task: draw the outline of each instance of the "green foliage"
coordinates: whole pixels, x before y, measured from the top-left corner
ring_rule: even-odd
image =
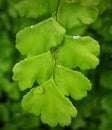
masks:
[[[76,38],[72,36],[68,36],[64,38],[63,46],[58,49],[57,52],[57,61],[58,63],[63,65],[63,66],[71,68],[78,67],[83,70],[94,68],[98,65],[99,61],[96,56],[99,54],[99,47],[97,42],[91,38],[89,37],[79,37],[78,39],[76,35]],[[76,60],[73,60],[74,59]]]
[[[73,99],[78,100],[86,96],[87,94],[87,90],[90,90],[91,88],[91,84],[87,78],[82,74],[80,72],[71,70],[60,66],[59,64],[56,68],[55,77],[54,76],[56,84],[58,88],[62,91],[65,96],[71,96]]]
[[[53,18],[50,18],[36,25],[33,25],[27,28],[26,28],[18,33],[17,36],[17,41],[16,39],[17,44],[16,46],[21,53],[27,55],[27,56],[38,55],[47,51],[59,45],[63,39],[63,37],[65,33],[64,27],[63,29]],[[47,41],[47,45],[46,43]],[[33,43],[33,47],[32,45]],[[49,38],[50,37],[52,38]]]
[[[1,39],[0,43],[1,47],[0,45],[1,50],[1,54],[2,54],[0,58],[0,71],[3,72],[7,72],[10,68],[11,70],[12,62],[10,59],[13,55],[13,49],[14,49],[11,45],[12,43],[9,38],[8,34],[4,31],[2,32],[0,32]],[[4,50],[5,48],[5,52]]]
[[[38,116],[39,115],[41,114],[41,120],[45,123],[49,124],[51,126],[55,126],[59,123],[62,126],[69,125],[71,121],[71,117],[75,117],[77,113],[76,109],[75,108],[69,100],[65,97],[62,94],[58,89],[53,79],[52,78],[48,80],[48,81],[41,85],[37,87],[30,90],[30,92],[25,95],[23,99],[22,104],[23,108],[28,111],[33,113]]]
[[[110,94],[103,96],[102,101],[101,99],[102,107],[103,111],[104,109],[104,114],[101,115],[101,118],[102,122],[99,128],[101,129],[99,130],[105,130],[103,129],[111,130],[111,125],[112,115],[111,117],[112,113],[112,109],[111,111],[112,103],[112,101],[110,100],[112,97],[112,95]]]
[[[85,23],[87,25],[93,22],[97,18],[98,14],[98,10],[96,6],[99,0],[97,0],[93,1],[93,0],[90,2],[90,0],[87,1],[87,2],[80,0],[68,1],[70,0],[61,0],[60,4],[58,8],[57,19],[57,21],[67,29],[68,33],[73,34],[78,33],[77,30],[78,32],[77,28],[84,28]]]
[[[56,20],[53,18],[49,18],[35,25],[33,25],[24,29],[17,34],[16,41],[16,47],[22,54],[28,56],[24,60],[16,64],[13,69],[13,74],[14,72],[13,79],[19,82],[19,86],[22,91],[28,88],[35,87],[28,92],[23,98],[22,103],[24,110],[34,114],[38,116],[41,114],[41,120],[51,126],[55,126],[59,123],[62,126],[69,125],[71,122],[71,117],[75,117],[77,113],[76,109],[68,98],[64,96],[70,96],[76,100],[81,99],[87,95],[87,90],[91,90],[91,84],[87,78],[80,72],[71,70],[77,67],[83,70],[94,68],[98,65],[99,61],[97,57],[96,57],[99,53],[99,49],[98,42],[90,37],[80,37],[78,38],[74,36],[67,36],[66,31],[60,24],[61,20],[59,18],[63,18],[61,8],[64,8],[67,3],[61,0],[57,7],[56,14]],[[35,6],[37,6],[37,3],[43,5],[44,1],[32,1],[31,5],[28,0],[23,2],[16,3],[16,7],[20,9],[19,11],[24,13],[26,17],[29,16],[34,17],[34,16],[38,17],[38,13],[37,15],[36,11],[41,14],[40,9],[35,11]],[[27,12],[19,7],[23,5],[27,7],[25,9],[29,8],[32,9]],[[88,20],[87,24],[93,22]],[[69,9],[65,9],[64,14]],[[75,8],[76,4],[74,4],[73,9]],[[86,25],[86,21],[82,20]],[[29,12],[35,15],[28,14]],[[63,68],[67,66],[69,68]],[[61,108],[65,108],[62,111]],[[69,6],[73,7],[72,5],[68,5]],[[75,13],[73,16],[76,17]],[[33,9],[33,4],[35,5]],[[49,3],[52,5],[52,2]],[[82,81],[82,83],[79,82]],[[51,99],[52,96],[52,101]]]
[[[111,70],[106,70],[101,73],[100,82],[101,86],[103,86],[105,88],[112,89],[112,70],[110,71]],[[108,76],[107,77],[107,75],[108,75]]]
[[[50,15],[54,13],[55,13],[56,8],[58,3],[58,0],[52,0],[54,1],[50,0],[47,0],[47,3],[46,0],[37,0],[39,1],[35,0],[30,1],[32,0],[15,0],[17,1],[13,0],[7,0],[12,3],[14,7],[18,12],[20,16],[24,16],[32,18],[36,18],[40,17],[44,15]]]
[[[16,65],[13,70],[14,72],[14,74],[13,79],[15,80],[19,80],[19,85],[21,90],[25,90],[27,88],[31,88],[36,81],[40,84],[44,83],[46,81],[51,77],[52,73],[53,63],[53,59],[50,53],[51,52],[48,52],[41,55],[32,57],[29,57],[26,59],[17,64]],[[47,59],[47,63],[46,61]]]
[[[42,0],[0,0],[0,130],[19,130],[17,129],[26,130],[64,130],[68,129],[73,130],[111,130],[112,118],[112,103],[111,99],[112,91],[112,48],[111,44],[112,40],[112,18],[111,20],[112,12],[112,4],[111,0],[85,0],[87,1],[80,0],[53,0],[55,1],[48,0],[46,1]],[[99,48],[98,41],[100,45],[101,50],[100,55],[100,63],[97,57],[99,54]],[[15,82],[11,80],[12,75],[14,80],[18,81],[19,85],[19,88]],[[15,46],[22,55],[22,57],[15,48]],[[88,95],[87,94],[87,90],[91,90]],[[99,65],[94,71],[93,69],[99,64]],[[14,73],[12,74],[12,68],[14,65],[13,71]],[[22,108],[20,103],[22,99]],[[19,89],[23,91],[24,92],[20,92]],[[49,127],[51,126],[57,126],[55,127]],[[46,125],[43,124],[50,124]]]

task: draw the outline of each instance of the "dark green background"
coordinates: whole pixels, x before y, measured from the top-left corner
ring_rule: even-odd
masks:
[[[99,42],[101,50],[99,58],[100,58],[100,63],[98,67],[94,70],[90,70],[88,73],[88,77],[91,81],[93,85],[93,89],[89,92],[87,97],[82,100],[78,101],[73,101],[78,110],[78,116],[74,119],[72,121],[71,125],[67,127],[63,128],[59,126],[55,128],[51,128],[48,126],[42,124],[39,118],[31,114],[27,114],[23,112],[22,108],[20,103],[24,92],[20,92],[16,83],[12,81],[12,68],[14,64],[23,58],[20,54],[15,47],[15,37],[17,32],[27,26],[29,26],[38,22],[42,19],[32,19],[20,18],[15,11],[11,7],[6,0],[0,0],[0,130],[63,130],[67,129],[76,130],[112,130],[112,8],[107,8],[103,14],[100,14],[95,22],[88,26],[86,30],[82,35],[89,35],[96,39]]]

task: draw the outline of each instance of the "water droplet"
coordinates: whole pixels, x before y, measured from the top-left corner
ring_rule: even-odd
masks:
[[[81,36],[77,35],[74,35],[73,38],[75,39],[77,39]]]
[[[44,93],[44,89],[41,87],[37,87],[34,92],[34,94],[43,94]]]
[[[31,25],[30,28],[33,28],[33,25]]]

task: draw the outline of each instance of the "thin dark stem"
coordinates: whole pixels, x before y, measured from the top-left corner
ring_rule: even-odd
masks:
[[[57,47],[53,48],[52,47],[51,51],[53,55],[54,62],[53,73],[52,71],[53,78],[54,80],[54,76],[56,65],[57,65],[56,54]],[[58,20],[57,16],[60,3],[60,0],[58,0],[58,2],[57,6],[56,11],[53,15],[54,16],[56,16],[56,21],[58,21]]]
[[[54,62],[53,72],[51,73],[53,73],[53,77],[54,77],[55,69],[57,63],[56,58],[56,53],[55,53],[57,48],[53,48],[52,50]]]
[[[58,21],[58,20],[57,16],[60,3],[60,0],[58,0],[58,4],[57,5],[56,10],[52,15],[52,17],[56,16],[56,21]]]
[[[58,20],[57,16],[60,3],[60,0],[58,0],[58,2],[56,10],[56,21],[58,21]]]

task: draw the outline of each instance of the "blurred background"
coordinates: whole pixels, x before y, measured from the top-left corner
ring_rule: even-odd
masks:
[[[40,20],[36,19],[20,18],[14,9],[10,5],[6,0],[0,0],[0,130],[69,130],[67,129],[74,130],[112,130],[112,6],[108,7],[104,12],[100,14],[95,22],[86,27],[86,29],[81,32],[81,35],[89,35],[98,41],[101,47],[100,57],[100,63],[98,67],[94,70],[90,70],[88,73],[88,77],[91,81],[93,85],[93,89],[89,92],[87,97],[79,101],[72,101],[75,105],[78,110],[78,116],[74,119],[72,121],[71,125],[63,128],[59,126],[55,127],[57,128],[52,128],[46,125],[42,124],[39,118],[31,114],[24,113],[21,107],[21,99],[25,92],[20,92],[17,83],[12,81],[12,66],[23,58],[15,47],[15,37],[18,31],[24,28],[33,24],[35,24]],[[111,4],[112,5],[112,1]]]

